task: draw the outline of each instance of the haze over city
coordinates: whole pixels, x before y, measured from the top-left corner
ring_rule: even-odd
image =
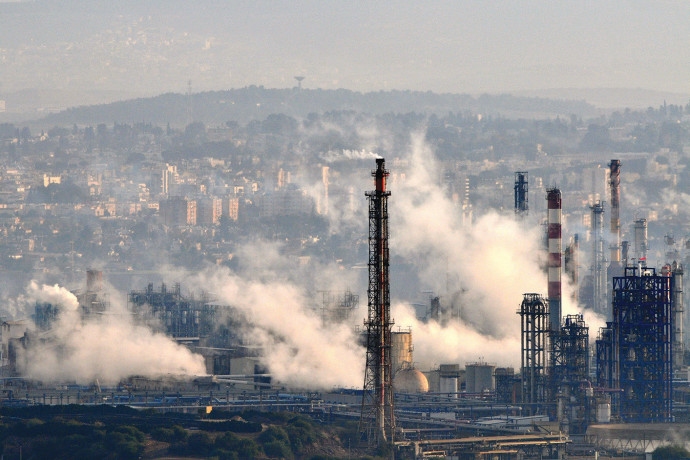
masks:
[[[364,91],[403,89],[452,93],[530,92],[557,89],[643,89],[663,92],[670,98],[690,95],[687,76],[690,72],[689,30],[690,6],[685,2],[664,1],[558,2],[536,1],[454,2],[328,2],[202,1],[191,4],[183,1],[34,1],[0,2],[0,91],[11,92],[23,89],[101,91],[134,96],[149,96],[169,91],[184,92],[190,79],[195,91],[220,90],[253,85],[281,88],[294,86],[293,75],[306,75],[304,87]],[[608,105],[637,105],[634,92],[601,100]],[[558,91],[547,95],[572,98],[595,98],[597,93]],[[81,104],[75,94],[72,105]]]
[[[506,1],[425,2],[0,0],[0,457],[9,458],[421,459],[434,457],[490,460],[630,458],[690,459],[690,353],[683,272],[690,263],[690,8],[689,2],[588,2]]]

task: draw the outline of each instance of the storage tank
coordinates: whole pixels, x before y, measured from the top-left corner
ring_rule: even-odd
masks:
[[[402,393],[427,393],[429,390],[429,385],[427,379],[421,371],[411,368],[402,368],[395,375],[393,381],[394,391]]]
[[[391,362],[393,375],[405,366],[410,367],[413,361],[413,357],[412,334],[410,329],[406,330],[391,331]]]
[[[600,402],[597,406],[596,417],[597,423],[610,423],[611,417],[611,402]]]
[[[439,393],[449,393],[452,397],[457,398],[458,388],[458,381],[460,370],[458,364],[441,364],[439,368]]]
[[[477,363],[470,363],[466,364],[466,374],[465,378],[466,386],[466,391],[469,393],[479,393],[486,390],[491,391],[495,391],[495,379],[494,372],[496,365],[480,362]]]

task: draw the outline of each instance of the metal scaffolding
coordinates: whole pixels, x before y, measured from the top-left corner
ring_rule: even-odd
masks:
[[[613,389],[613,366],[614,362],[613,355],[613,327],[611,322],[607,322],[607,327],[600,327],[596,343],[596,380],[597,386],[603,389]]]
[[[322,324],[337,323],[343,323],[349,321],[359,305],[359,295],[353,294],[348,288],[345,292],[321,291],[322,295],[322,299],[321,314]]]
[[[569,426],[569,432],[584,432],[589,419],[589,410],[586,390],[589,386],[589,329],[583,319],[582,314],[568,315],[564,318],[559,331],[554,332],[551,336],[552,346],[551,351],[550,384],[549,401],[560,400],[558,419]]]
[[[181,292],[181,287],[179,283],[175,284],[173,289],[169,290],[164,282],[159,291],[155,291],[151,282],[144,291],[131,291],[128,297],[130,310],[144,322],[152,322],[162,325],[164,332],[169,335],[176,338],[190,338],[208,336],[214,331],[217,307],[209,304],[207,299],[203,297],[197,300],[183,296]]]
[[[613,282],[613,311],[614,319],[612,324],[613,338],[613,387],[620,389],[619,413],[622,420],[628,422],[654,422],[671,421],[672,395],[672,294],[673,278],[657,275],[653,268],[639,267],[626,267],[624,277],[614,277]]]
[[[567,315],[563,320],[560,330],[552,335],[552,365],[551,374],[556,385],[579,385],[589,379],[589,354],[588,350],[589,330],[580,313],[576,315]]]
[[[521,370],[522,402],[531,405],[532,412],[538,412],[541,406],[546,400],[546,373],[548,345],[549,323],[549,314],[548,301],[538,294],[532,293],[525,293],[520,309],[517,313],[521,316]]]
[[[360,423],[360,431],[366,438],[370,445],[380,445],[393,442],[395,434],[394,399],[392,382],[391,339],[391,329],[393,322],[390,316],[389,251],[388,242],[388,214],[387,203],[390,192],[386,191],[386,179],[389,174],[385,167],[385,159],[376,159],[377,169],[373,172],[376,190],[365,194],[369,199],[369,257],[368,318],[365,323],[367,351]]]
[[[515,173],[515,183],[514,187],[515,201],[515,213],[522,216],[527,215],[529,209],[528,200],[528,173],[523,171],[519,171]]]

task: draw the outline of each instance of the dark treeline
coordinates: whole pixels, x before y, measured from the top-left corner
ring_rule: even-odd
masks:
[[[324,425],[306,416],[287,412],[271,413],[254,411],[234,412],[215,410],[209,415],[201,408],[198,414],[168,413],[164,414],[150,410],[136,410],[128,407],[67,405],[63,406],[37,406],[21,408],[1,408],[0,413],[0,433],[1,455],[17,459],[21,448],[22,457],[28,459],[66,459],[70,458],[91,459],[121,459],[154,458],[171,456],[182,457],[229,459],[261,458],[306,459],[320,459],[341,458],[348,446],[355,446],[359,438],[356,423],[346,422]],[[373,459],[364,454],[352,458]]]
[[[68,124],[128,122],[133,123],[144,121],[160,124],[184,125],[193,120],[209,123],[216,123],[231,119],[244,123],[253,120],[265,119],[269,114],[285,114],[297,117],[304,117],[311,113],[320,113],[328,111],[350,110],[374,114],[416,112],[428,114],[464,111],[493,114],[503,113],[520,114],[526,117],[554,116],[573,113],[579,116],[591,116],[596,113],[595,108],[584,101],[556,100],[542,98],[513,96],[508,94],[472,96],[467,94],[444,94],[416,91],[383,91],[364,93],[342,89],[336,90],[306,89],[269,89],[258,85],[239,89],[204,92],[191,95],[169,93],[149,98],[142,98],[106,104],[71,108],[59,113],[50,115],[41,122],[63,125]]]

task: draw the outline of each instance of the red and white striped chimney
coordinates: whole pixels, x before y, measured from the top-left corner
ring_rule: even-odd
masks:
[[[561,219],[562,205],[560,188],[547,189],[548,215],[548,292],[550,323],[552,331],[560,330],[561,312],[561,266],[562,260]]]

